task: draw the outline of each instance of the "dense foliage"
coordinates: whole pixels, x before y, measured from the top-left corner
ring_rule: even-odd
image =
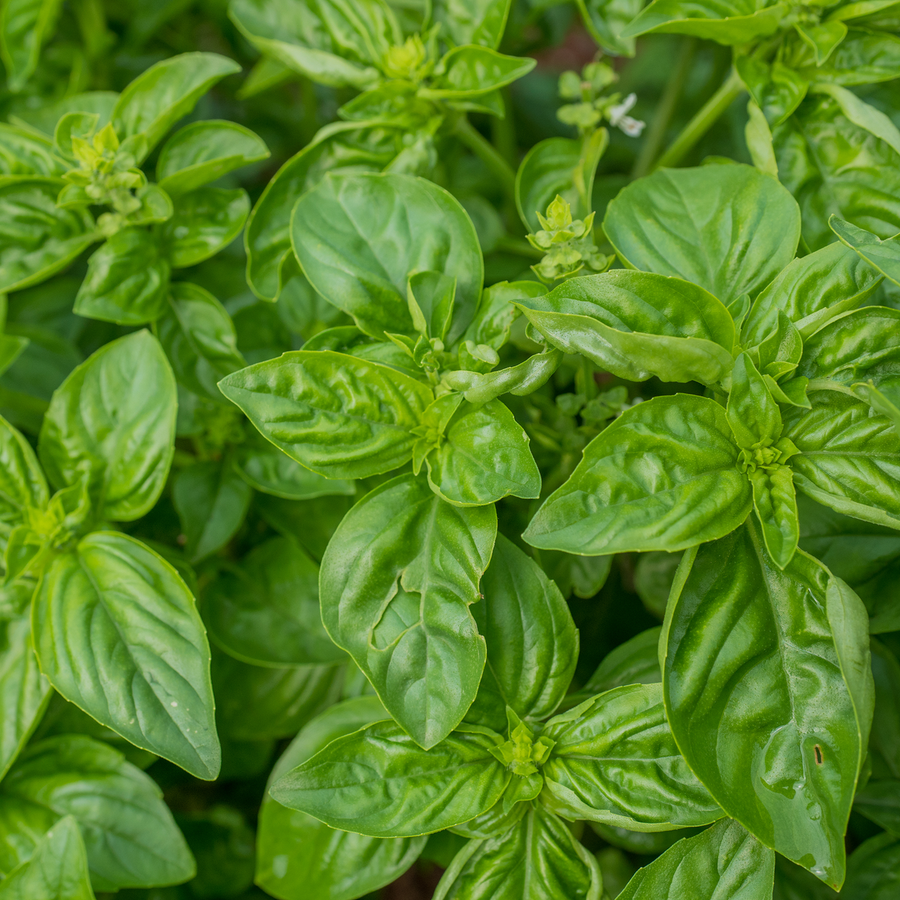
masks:
[[[2,0],[0,22],[0,505],[0,900],[245,898],[428,900],[890,900],[900,881],[900,0],[783,3],[764,0],[201,0]]]

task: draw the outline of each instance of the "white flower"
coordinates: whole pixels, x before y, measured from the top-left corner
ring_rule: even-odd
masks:
[[[636,119],[626,114],[634,107],[637,100],[636,93],[631,93],[619,104],[610,108],[608,115],[610,122],[613,126],[618,127],[627,135],[631,137],[639,137],[646,124],[642,121]]]

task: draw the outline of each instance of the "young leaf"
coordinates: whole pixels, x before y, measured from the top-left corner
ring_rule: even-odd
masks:
[[[315,290],[336,306],[353,316],[362,331],[383,340],[384,332],[415,334],[407,303],[407,280],[411,272],[432,270],[457,280],[453,317],[447,338],[449,344],[460,336],[475,314],[483,282],[483,262],[475,229],[461,205],[450,194],[428,181],[405,175],[329,174],[321,183],[301,197],[292,214],[291,243],[302,268]]]
[[[602,878],[596,858],[575,839],[569,829],[557,816],[539,807],[531,807],[511,830],[494,837],[470,842],[456,856],[439,883],[434,896],[434,900],[553,900],[563,897],[581,900],[601,900]]]
[[[512,0],[468,0],[462,3],[451,0],[434,0],[434,19],[442,25],[443,33],[456,45],[474,44],[495,49],[500,44],[505,28]]]
[[[335,532],[321,563],[320,590],[323,623],[334,641],[348,651],[372,683],[389,712],[423,748],[433,747],[457,726],[475,698],[485,663],[485,642],[478,632],[469,606],[478,599],[479,583],[490,559],[496,534],[496,514],[492,506],[469,509],[451,506],[435,495],[422,480],[406,475],[377,487],[353,508]]]
[[[42,509],[48,504],[49,496],[46,481],[31,446],[17,429],[0,416],[0,551],[4,550],[9,534],[13,527],[23,522],[28,509]]]
[[[240,65],[218,54],[194,52],[181,54],[162,61],[150,67],[127,86],[120,95],[112,113],[112,123],[120,139],[139,134],[146,136],[146,153],[150,152],[172,126],[181,118],[191,112],[198,100],[215,84],[227,75],[240,71]]]
[[[618,900],[676,900],[688,896],[697,900],[771,900],[774,877],[775,854],[733,820],[724,819],[699,835],[681,840],[648,865],[640,869],[618,896]]]
[[[152,508],[164,487],[174,450],[176,394],[174,377],[157,340],[144,330],[106,344],[72,372],[54,393],[40,432],[39,455],[50,482],[58,489],[79,482],[86,471],[99,515],[115,521],[131,521],[144,515]]]
[[[174,762],[201,779],[215,779],[220,765],[220,751],[215,729],[213,699],[209,673],[209,647],[192,595],[174,569],[153,551],[133,538],[113,532],[96,532],[80,540],[74,552],[58,555],[44,576],[35,599],[32,622],[35,647],[42,670],[62,695],[132,743]]]
[[[665,831],[674,827],[703,825],[722,817],[722,811],[679,754],[666,719],[661,684],[622,686],[590,699],[579,706],[550,720],[541,734],[556,743],[542,770],[551,807],[568,819],[587,819],[638,831]]]
[[[209,258],[233,241],[240,233],[250,211],[249,197],[243,189],[229,189],[209,187],[202,187],[177,197],[173,215],[160,227],[159,239],[173,268],[182,268],[192,266]]]
[[[409,461],[416,438],[411,429],[419,425],[424,408],[433,400],[429,387],[389,367],[328,350],[324,351],[294,351],[236,372],[219,382],[223,394],[237,405],[268,440],[304,466],[330,478],[353,479],[391,471]]]
[[[503,536],[498,536],[490,564],[481,582],[482,599],[472,606],[472,613],[487,646],[487,661],[477,697],[464,720],[500,730],[506,725],[506,709],[511,707],[522,720],[540,721],[553,713],[564,697],[573,676],[578,656],[578,633],[568,608],[559,590],[536,563]]]
[[[791,559],[799,544],[800,528],[796,496],[791,468],[787,465],[777,465],[770,468],[760,468],[748,473],[753,491],[754,508],[761,525],[766,549],[778,567],[783,569]]]
[[[609,204],[602,228],[627,265],[645,271],[679,277],[703,287],[727,305],[745,293],[753,295],[772,280],[794,257],[800,234],[800,210],[788,191],[772,178],[748,166],[730,165],[659,171],[628,186]]]
[[[735,363],[732,375],[732,384],[728,399],[726,416],[732,432],[738,445],[745,449],[761,445],[768,448],[780,438],[782,430],[782,418],[779,408],[762,377],[747,353],[742,353]]]
[[[486,47],[468,46],[453,47],[439,63],[438,73],[429,87],[420,90],[419,95],[425,98],[440,100],[463,99],[491,92],[506,86],[524,76],[534,68],[536,61],[528,58],[506,56]]]
[[[260,811],[257,851],[256,881],[266,891],[285,900],[305,900],[310,894],[323,900],[351,900],[378,889],[402,875],[421,853],[427,840],[425,836],[410,838],[375,838],[334,829],[303,812],[286,808],[266,795]],[[335,705],[308,724],[293,741],[274,767],[269,780],[270,786],[282,775],[306,761],[336,739],[388,716],[381,704],[374,696],[363,696]]]
[[[531,545],[585,555],[597,555],[638,550],[676,550],[725,535],[741,524],[750,511],[751,491],[747,478],[738,468],[739,450],[732,436],[723,408],[710,399],[682,394],[656,398],[627,411],[585,448],[584,456],[568,481],[547,499],[522,535]]]
[[[33,175],[53,177],[61,177],[67,169],[53,151],[54,143],[34,131],[5,124],[0,126],[0,175]]]
[[[512,776],[491,752],[500,736],[475,732],[457,732],[425,751],[394,722],[383,721],[334,741],[310,759],[277,780],[269,792],[282,805],[308,813],[333,827],[378,837],[408,837],[435,832],[467,821],[495,806]]]
[[[54,825],[36,845],[30,858],[15,869],[0,883],[0,900],[94,900],[84,843],[78,829],[77,821],[71,816],[65,816]]]
[[[728,311],[717,299],[701,288],[683,281],[650,273],[619,270],[602,274],[570,279],[550,293],[517,304],[531,323],[551,344],[570,353],[580,353],[614,374],[633,381],[643,381],[655,376],[664,381],[716,383],[731,371],[735,338],[734,322]]]
[[[667,715],[682,754],[725,811],[765,843],[837,889],[844,880],[844,831],[867,742],[872,713],[873,690],[869,666],[865,609],[856,594],[812,558],[799,551],[782,573],[767,555],[756,527],[751,524],[684,557],[669,604],[660,651],[664,661],[664,684]]]
[[[192,123],[179,130],[163,145],[156,167],[156,178],[160,187],[172,196],[187,193],[214,181],[237,168],[268,158],[270,154],[264,142],[250,130],[233,122],[211,120]]]
[[[0,870],[6,875],[33,855],[42,837],[68,815],[76,818],[86,850],[91,882],[97,892],[181,883],[193,877],[196,870],[190,850],[177,827],[156,783],[109,745],[82,735],[67,735],[46,739],[29,747],[0,785]]]
[[[900,285],[900,241],[895,238],[883,241],[872,233],[856,226],[836,216],[829,218],[829,225],[844,245],[855,251],[858,256],[896,284]]]

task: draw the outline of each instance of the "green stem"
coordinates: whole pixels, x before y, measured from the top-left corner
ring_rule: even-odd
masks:
[[[465,116],[460,116],[456,124],[456,133],[459,138],[474,154],[480,158],[491,171],[500,181],[505,194],[514,201],[515,197],[515,173],[510,165],[496,149],[471,124]]]
[[[732,69],[730,75],[716,92],[688,123],[676,139],[656,162],[654,168],[677,166],[743,91],[744,86],[736,71]]]
[[[654,161],[659,153],[663,140],[679,101],[693,63],[697,47],[697,39],[688,36],[682,42],[673,74],[667,83],[645,137],[641,151],[635,162],[631,175],[635,179],[646,175],[651,169]]]

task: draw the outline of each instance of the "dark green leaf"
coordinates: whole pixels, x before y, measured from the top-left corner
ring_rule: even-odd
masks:
[[[240,233],[250,211],[249,197],[243,189],[229,189],[209,187],[202,187],[177,197],[174,214],[160,227],[160,240],[173,268],[182,268],[195,265],[214,255],[234,240]]]
[[[52,34],[55,28],[60,7],[60,0],[7,0],[0,15],[0,49],[8,80],[8,89],[14,92],[21,91],[37,68],[42,45]]]
[[[265,446],[257,446],[250,440],[238,448],[235,464],[238,474],[254,489],[287,499],[299,500],[338,495],[352,496],[356,491],[352,481],[329,479],[304,467],[270,444],[260,441]]]
[[[841,900],[891,900],[900,888],[900,840],[889,834],[885,833],[869,839],[858,848],[851,857],[846,886],[840,893]]]

